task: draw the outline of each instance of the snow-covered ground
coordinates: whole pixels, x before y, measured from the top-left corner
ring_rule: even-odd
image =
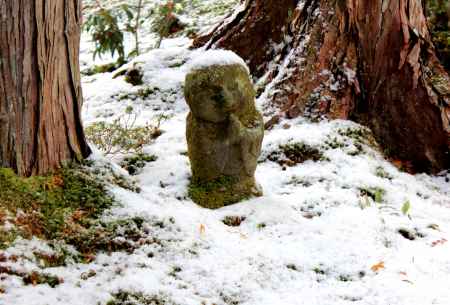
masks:
[[[144,86],[134,88],[121,77],[113,79],[113,72],[83,78],[85,100],[83,115],[86,125],[119,117],[130,105],[138,118],[137,123],[143,124],[163,114],[170,117],[161,124],[163,133],[155,142],[145,147],[144,152],[158,156],[155,162],[148,163],[140,174],[135,177],[142,191],[137,193],[113,186],[111,190],[121,204],[104,217],[118,219],[137,216],[145,218],[144,226],[156,242],[144,243],[131,252],[102,253],[89,264],[70,264],[64,267],[44,268],[31,256],[4,264],[25,271],[38,270],[61,277],[64,282],[54,288],[47,285],[25,286],[18,277],[0,275],[0,304],[29,305],[57,304],[84,305],[106,304],[115,297],[117,304],[220,305],[331,305],[350,304],[373,305],[450,305],[450,205],[450,174],[444,174],[434,177],[422,174],[414,176],[400,171],[385,159],[362,126],[346,121],[326,121],[315,123],[302,119],[283,121],[266,133],[260,162],[256,176],[264,191],[264,196],[217,210],[207,210],[196,205],[187,196],[190,170],[185,137],[185,121],[188,109],[183,97],[184,78],[192,62],[202,51],[188,50],[189,40],[179,38],[165,41],[160,49],[152,50],[135,59],[144,69]],[[301,143],[320,152],[320,160],[285,166],[273,161],[280,155],[280,146],[292,143]],[[51,252],[43,242],[19,240],[5,254],[33,253],[35,249]],[[125,96],[143,88],[153,88],[154,93],[144,98]],[[223,221],[228,215],[242,221],[239,226],[227,226]],[[92,159],[107,161],[98,151]],[[258,102],[260,106],[265,103],[262,97]]]

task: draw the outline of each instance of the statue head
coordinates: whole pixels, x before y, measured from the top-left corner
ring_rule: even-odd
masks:
[[[213,123],[218,123],[223,122],[229,119],[229,115],[233,113],[239,116],[239,113],[244,113],[254,106],[255,93],[248,73],[245,67],[239,64],[233,64],[231,65],[215,65],[195,70],[188,74],[186,78],[185,91],[186,100],[192,113],[196,118]]]

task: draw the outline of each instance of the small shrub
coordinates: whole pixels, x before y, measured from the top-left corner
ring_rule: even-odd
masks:
[[[143,0],[136,0],[133,4],[123,3],[111,6],[108,8],[102,6],[98,0],[95,5],[96,10],[92,14],[88,15],[84,27],[91,35],[92,39],[95,43],[94,59],[97,55],[100,57],[106,53],[110,53],[113,57],[117,52],[119,56],[118,62],[124,64],[127,56],[128,58],[140,55],[140,46],[139,31],[144,21],[143,7],[144,8]],[[126,56],[124,45],[124,32],[129,32],[134,36],[135,46],[133,50]]]
[[[102,7],[95,13],[88,16],[84,26],[87,31],[91,34],[92,39],[95,43],[95,50],[93,54],[94,58],[97,56],[101,57],[103,54],[110,53],[113,57],[116,53],[119,55],[119,59],[123,60],[125,59],[124,42],[123,44],[124,38],[123,31],[120,29],[118,17],[113,10],[109,10]]]
[[[88,140],[94,144],[107,155],[112,155],[120,153],[128,154],[129,153],[141,153],[144,146],[149,144],[163,133],[160,128],[161,121],[165,119],[165,116],[161,116],[157,118],[155,123],[148,123],[142,126],[136,126],[136,122],[137,116],[130,113],[133,110],[127,109],[128,113],[116,119],[112,123],[102,122],[97,122],[86,128],[86,136]]]

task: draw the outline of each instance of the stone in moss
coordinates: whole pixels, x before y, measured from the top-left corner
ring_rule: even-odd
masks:
[[[142,85],[144,83],[143,80],[143,74],[142,70],[138,67],[137,66],[133,66],[133,67],[128,69],[125,74],[125,80],[128,84],[129,83],[134,86]]]
[[[188,145],[188,151],[193,176],[189,194],[196,203],[208,208],[219,208],[253,196],[261,195],[261,191],[256,182],[254,176],[264,133],[264,125],[262,117],[255,105],[255,92],[247,70],[238,64],[220,66],[216,65],[196,70],[186,75],[185,96],[191,111],[188,116],[186,133]]]

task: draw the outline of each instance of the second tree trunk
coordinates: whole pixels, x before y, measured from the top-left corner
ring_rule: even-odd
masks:
[[[317,118],[325,116],[331,118],[354,119],[370,127],[379,141],[392,156],[410,161],[416,170],[435,172],[450,167],[450,79],[436,57],[420,0],[403,0],[395,1],[331,0],[281,1],[248,0],[241,5],[240,12],[227,20],[214,31],[196,41],[195,46],[205,45],[211,48],[226,48],[235,51],[248,62],[253,73],[267,83],[266,98],[268,109],[275,105],[284,116],[291,117],[302,115]]]

